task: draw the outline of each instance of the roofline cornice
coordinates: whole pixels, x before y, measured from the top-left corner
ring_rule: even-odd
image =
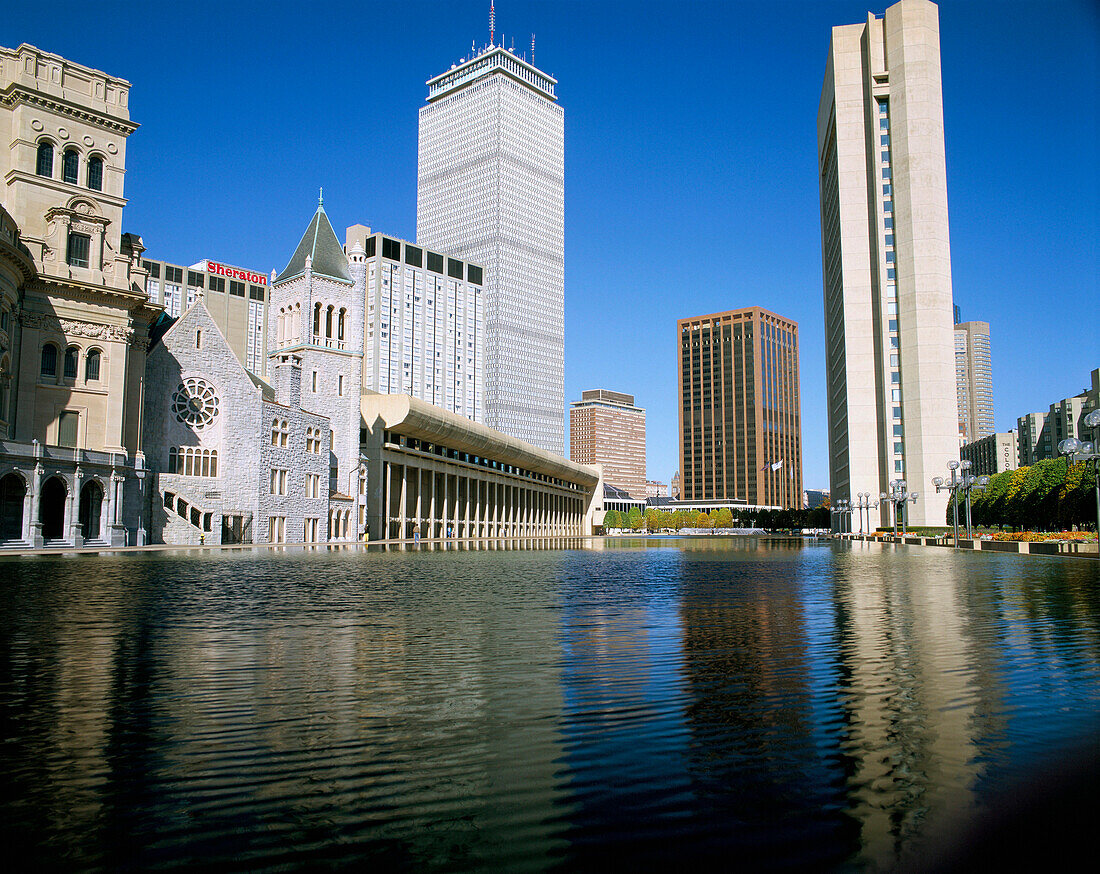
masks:
[[[0,94],[0,105],[12,107],[20,103],[40,106],[54,112],[94,124],[100,127],[115,131],[127,136],[139,127],[138,123],[90,110],[77,104],[54,97],[50,97],[14,84]]]

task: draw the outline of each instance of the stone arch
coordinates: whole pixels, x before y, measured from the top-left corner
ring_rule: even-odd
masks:
[[[57,474],[48,478],[43,484],[39,502],[39,521],[42,526],[42,535],[45,540],[63,539],[65,530],[66,505],[68,500],[69,486],[65,479]]]
[[[84,215],[100,216],[101,212],[98,204],[84,195],[77,195],[69,199],[67,208],[79,214]]]
[[[105,506],[105,490],[102,484],[95,478],[90,478],[81,488],[78,517],[82,536],[85,540],[97,538],[103,533],[103,514]]]
[[[27,483],[24,477],[16,471],[11,471],[0,478],[0,541],[22,539],[23,533],[24,511],[27,493]]]

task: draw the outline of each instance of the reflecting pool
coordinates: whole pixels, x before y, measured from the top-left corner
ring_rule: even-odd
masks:
[[[710,867],[760,870],[929,868],[964,864],[968,853],[1041,837],[1095,802],[1076,783],[1095,776],[1100,707],[1100,564],[1088,560],[745,538],[577,541],[543,549],[158,553],[0,559],[0,831],[37,867],[78,869],[367,867],[403,870],[509,870]]]

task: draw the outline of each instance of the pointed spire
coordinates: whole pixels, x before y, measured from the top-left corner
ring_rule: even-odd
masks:
[[[351,282],[347,259],[323,208],[323,189],[319,194],[318,207],[287,266],[274,281],[279,282],[298,276],[310,269],[315,276],[319,274],[334,279]]]

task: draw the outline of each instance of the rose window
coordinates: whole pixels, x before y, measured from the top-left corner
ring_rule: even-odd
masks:
[[[212,386],[201,378],[187,378],[179,385],[173,397],[173,410],[178,420],[199,429],[209,426],[217,416],[219,401]]]

